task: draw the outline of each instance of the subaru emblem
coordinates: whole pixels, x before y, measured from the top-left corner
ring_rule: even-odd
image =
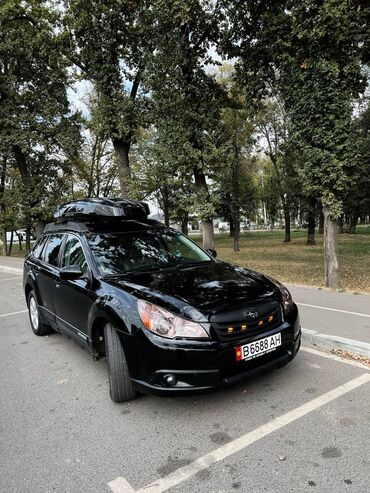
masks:
[[[258,318],[259,314],[259,312],[251,310],[243,313],[243,316],[248,319],[254,319]]]

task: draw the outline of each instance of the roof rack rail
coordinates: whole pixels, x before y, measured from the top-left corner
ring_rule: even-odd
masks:
[[[63,230],[77,231],[85,233],[85,232],[89,232],[89,229],[84,222],[79,222],[67,221],[61,222],[57,221],[53,223],[46,224],[44,231],[44,233],[50,232],[54,232],[59,230]]]
[[[68,221],[79,222],[110,221],[115,219],[126,220],[146,220],[150,212],[148,204],[144,202],[133,201],[122,198],[108,198],[99,197],[95,198],[88,198],[72,201],[57,207],[54,213],[55,222],[64,223]]]

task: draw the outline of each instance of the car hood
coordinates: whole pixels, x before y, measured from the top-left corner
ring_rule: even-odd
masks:
[[[139,298],[156,303],[164,307],[171,308],[171,305],[178,308],[188,305],[194,307],[204,314],[210,315],[248,305],[269,298],[276,297],[276,287],[268,278],[254,271],[217,261],[184,268],[172,269],[165,269],[161,271],[137,273],[133,273],[110,281]]]

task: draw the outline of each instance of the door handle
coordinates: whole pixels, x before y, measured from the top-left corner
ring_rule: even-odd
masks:
[[[56,282],[55,285],[56,288],[59,288],[60,287],[60,283]]]

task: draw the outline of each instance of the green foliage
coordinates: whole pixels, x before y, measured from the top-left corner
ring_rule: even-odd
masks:
[[[132,182],[132,189],[130,195],[136,199],[141,200],[148,199],[155,199],[165,214],[166,222],[170,219],[177,221],[182,219],[185,213],[189,213],[193,205],[194,198],[191,177],[180,172],[173,163],[167,160],[167,148],[162,142],[159,132],[153,128],[142,131],[141,135],[132,151],[132,166],[134,178]]]
[[[245,16],[240,2],[224,2],[233,21],[231,29],[226,29],[224,47],[232,54],[241,56],[238,70],[253,104],[259,108],[261,96],[270,95],[276,87],[282,96],[290,122],[291,138],[304,161],[299,170],[306,194],[320,197],[325,204],[330,206],[330,214],[335,218],[340,214],[343,198],[347,190],[354,163],[352,148],[351,119],[353,99],[364,89],[364,80],[361,70],[361,61],[364,56],[366,29],[363,20],[366,12],[363,6],[349,3],[345,0],[333,0],[322,2],[311,0],[303,2],[258,0],[243,2],[250,15]]]
[[[9,159],[9,167],[16,167],[19,173],[19,193],[13,198],[18,200],[27,222],[48,216],[51,206],[48,202],[57,202],[63,190],[63,174],[71,167],[79,146],[79,126],[78,117],[70,114],[66,90],[68,82],[67,68],[57,49],[58,37],[55,28],[57,13],[40,0],[31,0],[24,2],[13,0],[6,0],[0,7],[0,152]]]
[[[347,216],[352,217],[355,222],[361,216],[365,217],[370,214],[370,104],[368,103],[364,110],[353,120],[353,131],[356,136],[353,143],[355,149],[356,157],[355,175],[352,178],[352,185],[348,193],[345,198],[344,205],[344,210]]]
[[[209,51],[211,44],[217,42],[218,32],[217,20],[214,14],[214,6],[212,2],[179,0],[172,2],[158,0],[153,3],[156,14],[157,24],[152,36],[156,48],[149,60],[146,72],[145,84],[151,90],[153,116],[160,140],[161,160],[172,165],[176,171],[187,177],[193,174],[196,193],[193,207],[201,218],[207,220],[213,217],[215,212],[205,175],[212,179],[213,175],[220,169],[219,163],[215,158],[217,154],[217,136],[222,100],[226,95],[212,74],[206,68],[211,61]]]
[[[92,117],[93,124],[100,138],[104,140],[111,139],[116,155],[122,195],[126,195],[129,189],[130,175],[129,153],[131,145],[135,140],[141,126],[146,124],[148,116],[147,99],[145,93],[141,88],[143,73],[147,64],[146,56],[154,50],[152,42],[153,12],[150,7],[152,2],[136,2],[120,0],[64,0],[61,41],[60,47],[76,70],[76,76],[91,82],[94,86],[97,96]]]

